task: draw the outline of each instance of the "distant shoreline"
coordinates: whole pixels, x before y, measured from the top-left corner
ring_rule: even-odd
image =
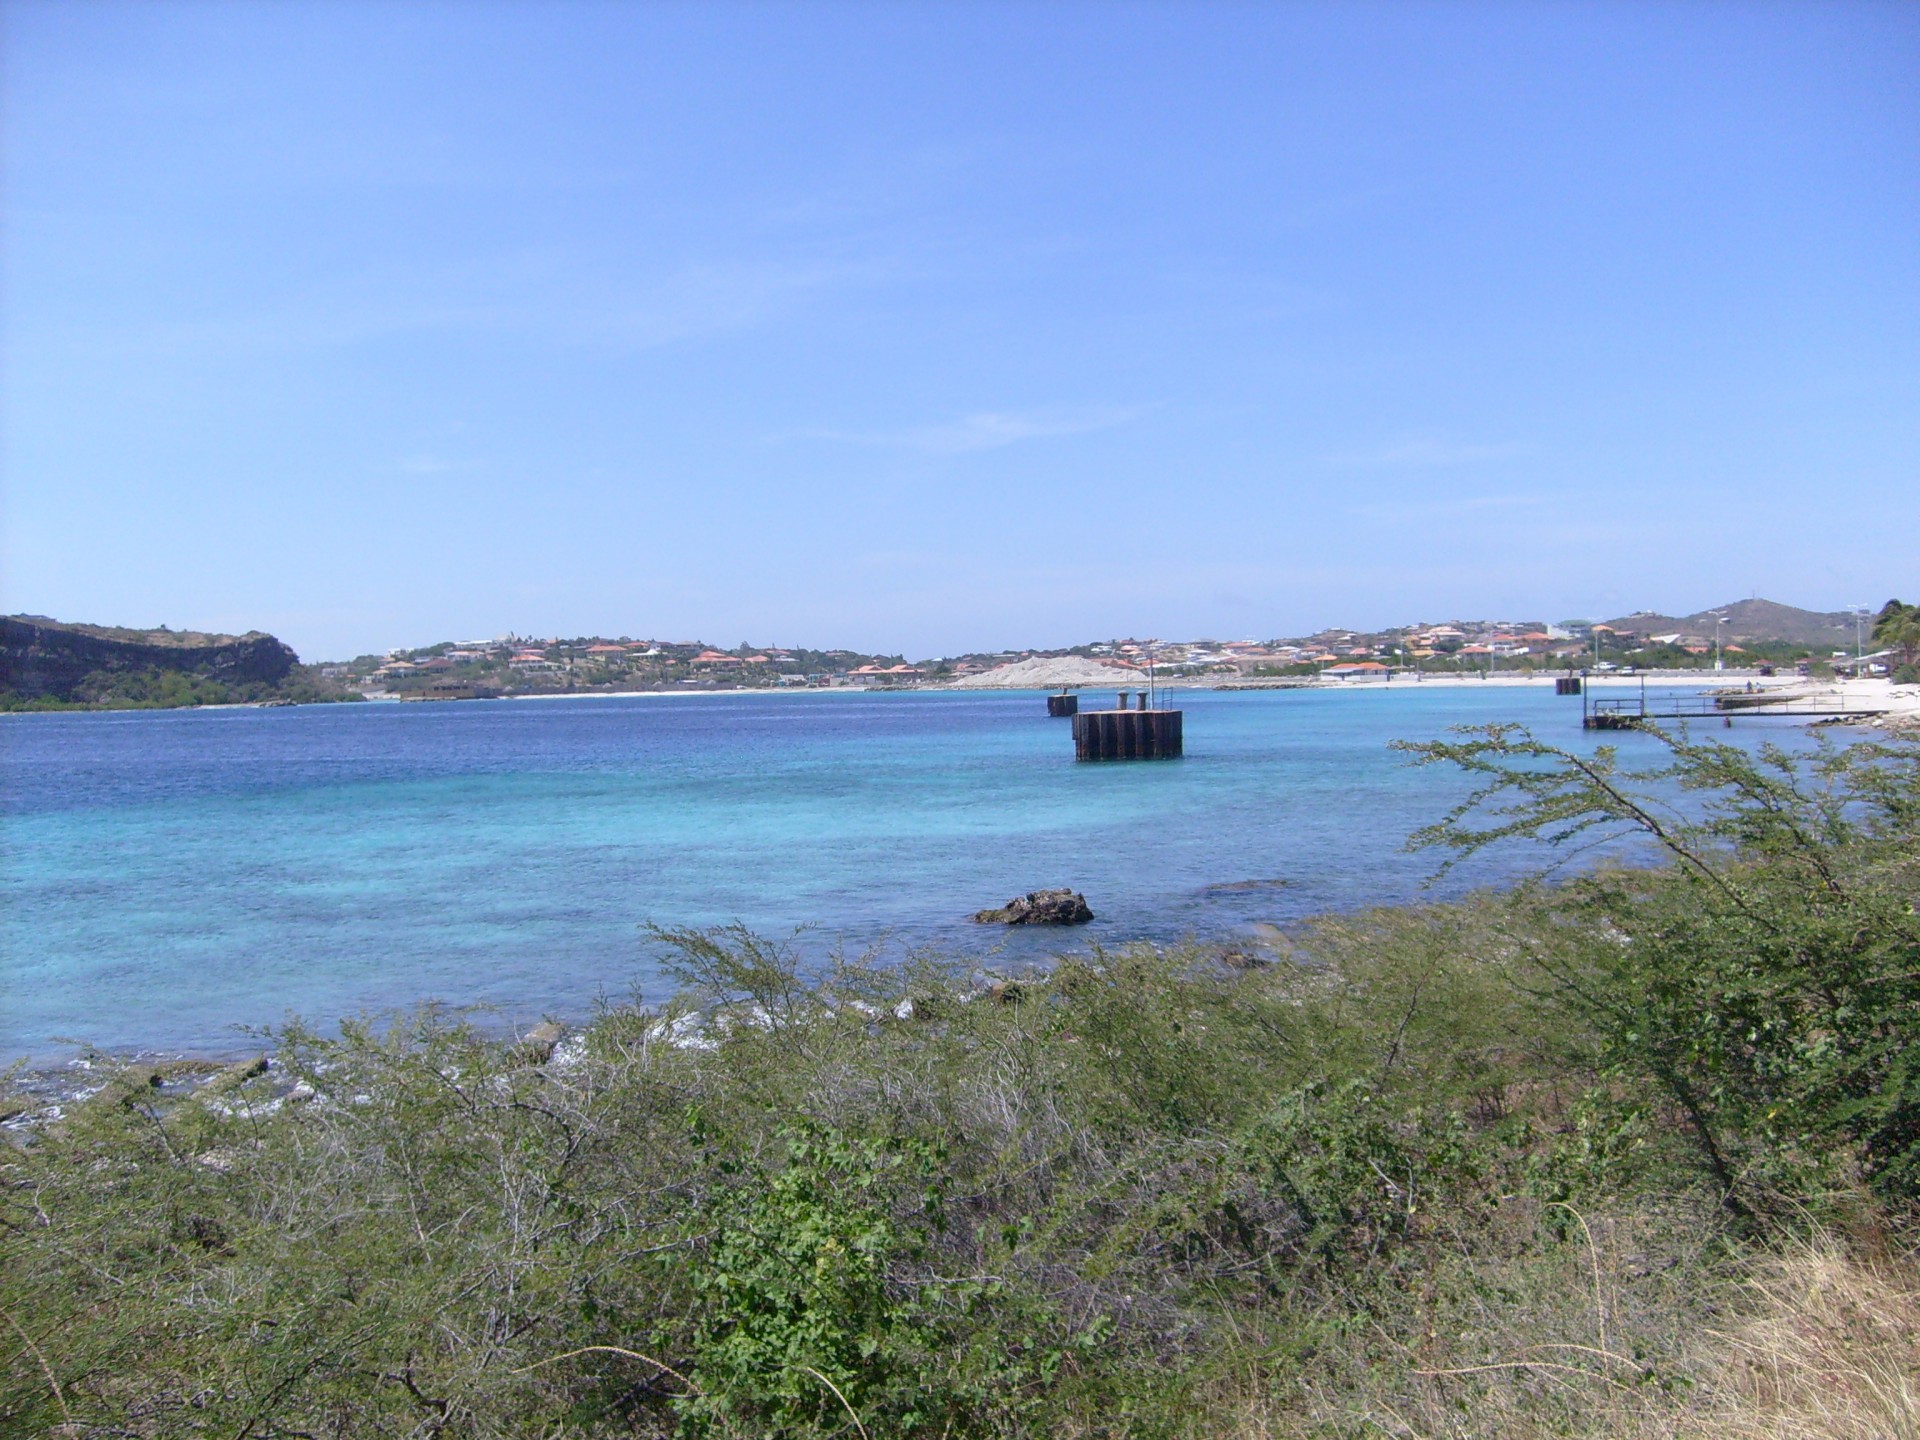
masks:
[[[1222,693],[1297,691],[1316,693],[1402,693],[1429,688],[1542,688],[1563,677],[1564,671],[1399,674],[1386,678],[1330,678],[1323,676],[1179,677],[1150,679],[1145,675],[1117,673],[1112,681],[1086,681],[1060,685],[963,685],[952,681],[905,685],[865,685],[599,690],[524,693],[483,698],[517,702],[647,698],[680,699],[723,696],[774,696],[962,694],[1136,693],[1140,691]],[[1585,675],[1589,690],[1615,692],[1650,686],[1688,686],[1709,690],[1752,685],[1755,690],[1788,694],[1875,694],[1898,712],[1920,714],[1920,687],[1892,685],[1886,678],[1839,681],[1763,675],[1751,670],[1661,670],[1630,674]],[[290,702],[278,700],[169,707],[114,707],[0,711],[0,718],[34,715],[116,714],[306,708],[339,702]],[[427,706],[469,703],[462,700],[419,701],[387,696],[364,703]]]

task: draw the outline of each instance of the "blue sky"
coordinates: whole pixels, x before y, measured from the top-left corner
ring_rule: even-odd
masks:
[[[1133,634],[1252,637],[1472,614],[1554,619],[1654,607],[1683,612],[1755,593],[1822,609],[1920,591],[1914,529],[1920,381],[1920,6],[1892,4],[870,4],[61,4],[7,4],[4,148],[4,606],[78,620],[275,631],[311,659],[514,630],[857,647],[922,655]]]

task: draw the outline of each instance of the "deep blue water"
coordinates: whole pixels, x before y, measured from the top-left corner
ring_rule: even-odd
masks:
[[[1417,896],[1434,858],[1401,853],[1402,840],[1463,793],[1457,776],[1409,768],[1388,741],[1436,737],[1452,725],[1514,719],[1569,747],[1585,747],[1578,703],[1539,689],[1394,686],[1389,691],[1185,693],[1187,756],[1175,762],[1076,765],[1068,729],[1031,693],[741,695],[11,716],[0,722],[5,847],[0,850],[0,1057],[57,1055],[68,1038],[111,1047],[222,1050],[240,1043],[233,1026],[276,1022],[290,1011],[320,1022],[430,999],[497,1005],[509,1019],[584,1012],[598,994],[665,996],[638,927],[740,921],[774,934],[813,923],[809,945],[928,944],[975,952],[1002,943],[1006,962],[1095,941],[1228,935],[1258,922]],[[1076,933],[984,930],[967,922],[971,911],[1041,885],[1069,885],[1086,893],[1098,920]]]

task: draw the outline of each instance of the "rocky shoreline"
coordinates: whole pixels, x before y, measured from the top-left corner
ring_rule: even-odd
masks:
[[[37,1133],[93,1109],[147,1106],[166,1112],[186,1104],[208,1105],[222,1115],[267,1115],[287,1106],[330,1102],[307,1081],[292,1074],[275,1048],[256,1046],[239,1052],[217,1055],[143,1050],[122,1052],[92,1051],[57,1063],[15,1066],[0,1087],[0,1144],[29,1144]],[[521,1065],[565,1068],[578,1059],[593,1021],[548,1019],[529,1026],[489,1025],[483,1015],[470,1017],[483,1038],[510,1051]],[[1284,927],[1260,921],[1242,935],[1170,946],[1135,941],[1159,953],[1188,952],[1198,965],[1216,964],[1228,970],[1260,969],[1293,953],[1294,943]],[[1066,889],[1034,892],[974,917],[982,923],[1076,925],[1093,916],[1082,895]],[[713,1024],[754,1023],[724,1007],[714,1012],[649,1011],[659,1042],[674,1047],[707,1048]],[[1039,965],[1008,974],[983,968],[963,999],[1007,1004],[1047,983],[1047,968]],[[910,1000],[896,1012],[872,1013],[873,1020],[914,1018]],[[1043,918],[1005,919],[1009,912]],[[1282,881],[1243,882],[1269,887]]]

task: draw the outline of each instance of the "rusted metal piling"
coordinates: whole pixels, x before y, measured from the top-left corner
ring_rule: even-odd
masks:
[[[1080,712],[1072,716],[1076,761],[1178,758],[1183,754],[1182,711],[1147,709],[1147,695],[1140,692],[1138,709],[1128,708],[1128,692],[1121,692],[1115,710]]]
[[[1078,696],[1070,693],[1064,693],[1047,697],[1047,712],[1050,717],[1059,718],[1073,717],[1078,714]]]

